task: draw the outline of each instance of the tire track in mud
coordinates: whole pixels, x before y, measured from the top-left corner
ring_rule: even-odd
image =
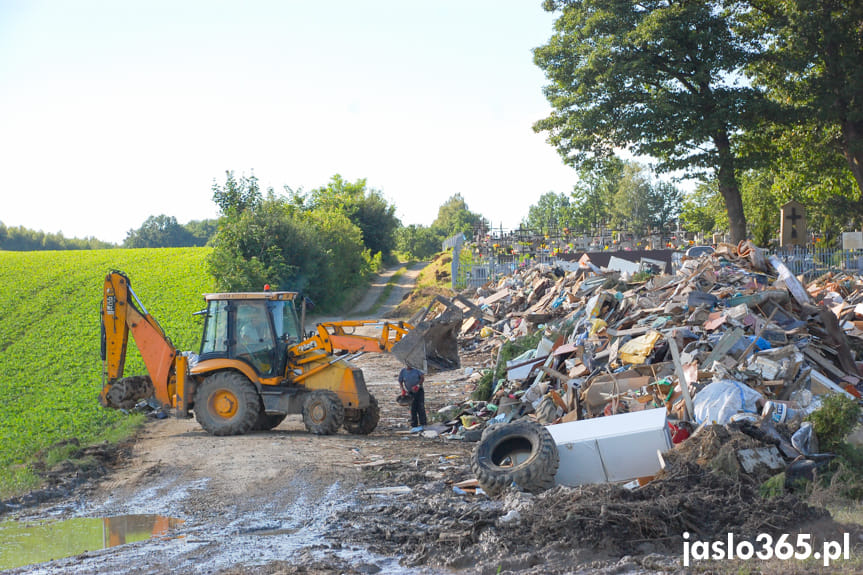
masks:
[[[150,420],[139,436],[129,458],[100,482],[62,501],[29,510],[22,518],[40,520],[151,514],[182,519],[184,523],[168,535],[10,571],[29,574],[152,573],[295,573],[298,566],[314,564],[319,573],[440,573],[445,571],[399,566],[399,558],[372,553],[364,542],[341,537],[347,527],[359,529],[371,518],[358,501],[367,488],[395,483],[416,485],[431,480],[422,473],[442,474],[436,468],[438,459],[452,454],[466,462],[465,446],[458,442],[407,435],[408,412],[394,402],[399,361],[386,354],[367,354],[356,361],[367,375],[367,385],[381,403],[382,417],[378,429],[368,436],[352,436],[343,431],[331,436],[308,435],[299,416],[290,416],[273,431],[215,438],[205,433],[194,420]],[[427,394],[429,411],[442,407],[463,391],[460,371],[430,376]],[[383,460],[398,463],[364,470],[354,463]]]

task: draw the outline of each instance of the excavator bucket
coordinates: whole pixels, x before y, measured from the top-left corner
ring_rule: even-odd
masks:
[[[463,311],[449,300],[437,295],[418,321],[411,321],[416,326],[391,348],[391,353],[405,364],[426,369],[430,366],[440,370],[452,370],[460,367],[457,338],[463,319]],[[442,313],[430,320],[424,319],[435,302],[441,302],[446,307]]]
[[[136,406],[139,401],[153,397],[155,394],[155,389],[149,376],[133,376],[119,379],[112,383],[100,397],[103,406],[118,409],[131,409]]]

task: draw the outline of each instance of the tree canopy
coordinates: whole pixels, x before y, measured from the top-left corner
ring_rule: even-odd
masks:
[[[324,309],[333,309],[343,301],[347,291],[381,266],[381,252],[374,253],[364,244],[363,230],[350,218],[363,211],[359,208],[367,202],[377,206],[377,195],[365,193],[365,180],[348,185],[336,175],[331,182],[332,186],[320,188],[307,196],[295,191],[284,197],[270,189],[262,193],[255,178],[236,178],[228,171],[225,185],[213,184],[214,199],[222,213],[209,262],[210,269],[220,288],[230,291],[260,290],[267,283],[275,289],[304,292]]]
[[[542,233],[546,233],[553,230],[574,229],[577,223],[574,207],[568,195],[561,193],[549,192],[540,196],[537,202],[529,207],[528,214],[522,221],[522,227]]]
[[[180,225],[175,217],[162,214],[158,216],[149,216],[138,229],[129,230],[122,247],[131,248],[193,247],[206,245],[210,238],[215,232],[215,223],[211,221],[193,221],[186,225]]]
[[[79,238],[67,238],[61,233],[49,233],[29,229],[22,226],[8,227],[0,221],[0,250],[13,251],[69,250],[94,249],[102,249],[116,247],[111,243],[99,240],[95,237]]]
[[[665,232],[677,218],[681,208],[682,192],[672,184],[652,179],[649,171],[642,165],[635,162],[625,162],[617,158],[611,158],[601,164],[601,169],[584,170],[578,185],[570,196],[550,192],[541,196],[536,204],[530,206],[527,217],[521,226],[543,233],[555,230],[564,230],[590,232],[596,230],[601,223],[620,229],[627,229],[642,235],[652,232]]]
[[[327,185],[313,190],[305,197],[300,194],[294,194],[295,205],[303,210],[315,211],[320,210],[341,212],[362,231],[362,243],[373,253],[380,253],[384,259],[388,258],[395,247],[395,232],[401,224],[395,214],[395,205],[388,202],[379,190],[368,188],[366,179],[359,179],[352,184],[336,173]]]
[[[797,127],[807,125],[821,131],[823,146],[819,149],[825,157],[832,151],[843,156],[856,182],[858,191],[863,190],[863,75],[860,70],[863,59],[863,4],[857,0],[750,0],[741,20],[742,30],[763,48],[763,55],[751,63],[748,70],[757,84],[765,89],[773,100],[783,103],[786,110],[782,118],[787,126]]]
[[[611,156],[616,148],[628,149],[635,154],[656,158],[658,171],[682,170],[693,176],[716,173],[729,216],[732,238],[745,239],[746,226],[737,178],[746,161],[736,152],[735,135],[764,121],[771,107],[758,89],[736,80],[753,53],[753,48],[734,32],[729,13],[720,11],[716,2],[638,2],[594,0],[545,0],[545,10],[560,12],[550,41],[534,51],[535,61],[551,82],[544,91],[553,108],[551,115],[535,124],[535,130],[544,131],[567,163],[576,167],[589,167]]]
[[[484,217],[471,211],[461,194],[455,194],[449,198],[439,207],[438,214],[431,227],[443,234],[444,239],[460,233],[466,234],[469,240],[475,233],[485,233],[488,229],[488,224]]]

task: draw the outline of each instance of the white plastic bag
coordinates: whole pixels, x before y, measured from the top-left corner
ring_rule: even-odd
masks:
[[[759,392],[738,381],[730,379],[725,379],[711,383],[697,393],[693,401],[694,415],[696,421],[699,425],[705,422],[723,425],[729,423],[734,415],[741,412],[748,413],[757,413],[756,402],[763,397]]]

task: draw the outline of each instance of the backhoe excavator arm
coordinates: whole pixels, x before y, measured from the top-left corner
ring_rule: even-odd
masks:
[[[348,320],[317,323],[315,334],[310,338],[291,347],[291,354],[300,364],[307,359],[332,354],[336,351],[345,351],[350,353],[383,352],[391,353],[404,363],[427,369],[428,365],[444,370],[457,368],[460,364],[458,353],[457,336],[463,320],[463,311],[450,300],[437,295],[416,324],[401,321],[395,322],[384,320]],[[431,320],[424,320],[431,308],[438,302],[444,305],[444,312]]]
[[[389,352],[394,344],[403,338],[410,330],[414,329],[412,325],[402,322],[391,322],[383,320],[342,320],[344,321],[324,322],[317,325],[317,336],[327,346],[330,353],[334,350],[344,350],[351,353],[360,352]],[[366,333],[357,333],[358,330]],[[368,331],[375,334],[371,336]]]
[[[185,384],[186,358],[179,354],[156,320],[148,313],[135,294],[126,275],[113,270],[105,279],[101,309],[103,377],[103,388],[99,398],[102,405],[108,407],[131,407],[130,403],[154,394],[156,399],[165,407],[173,407],[178,384],[181,390]],[[130,331],[138,348],[150,377],[150,388],[145,378],[123,378],[128,340]]]

